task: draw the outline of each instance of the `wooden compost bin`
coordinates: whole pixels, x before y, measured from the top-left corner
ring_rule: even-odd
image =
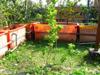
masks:
[[[0,29],[0,56],[1,58],[4,54],[5,56],[5,54],[8,50],[8,46],[7,43],[8,45],[7,38],[7,32],[1,31]]]
[[[95,42],[96,40],[96,36],[97,26],[80,26],[80,42]]]
[[[72,42],[76,41],[76,36],[77,30],[76,25],[63,25],[63,29],[61,29],[61,31],[59,33],[59,40],[64,41],[68,41]],[[35,40],[39,40],[43,39],[47,34],[48,36],[48,30],[49,32],[50,28],[48,24],[35,24],[34,26],[35,36]]]
[[[26,40],[25,35],[26,35],[26,31],[25,24],[17,24],[19,25],[15,25],[15,27],[11,29],[8,28],[8,41],[12,43],[10,44],[9,45],[10,50],[11,49],[16,47],[20,44]]]

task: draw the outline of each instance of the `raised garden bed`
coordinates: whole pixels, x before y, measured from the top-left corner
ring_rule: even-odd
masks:
[[[78,25],[63,25],[63,29],[61,29],[61,31],[59,33],[59,40],[63,41],[74,42],[76,41],[76,36],[77,30],[76,26]],[[48,36],[48,30],[49,32],[50,28],[48,24],[35,24],[34,26],[35,36],[35,40],[39,40],[43,39],[47,34]]]
[[[96,38],[97,26],[80,26],[80,42],[95,42],[96,40]]]
[[[4,54],[5,56],[5,54],[8,50],[8,46],[7,43],[8,45],[7,40],[7,32],[0,30],[0,56],[1,58]]]
[[[78,42],[95,42],[96,40],[96,32],[97,26],[91,26],[87,25],[89,26],[83,25],[78,26],[77,24],[73,23],[69,23],[69,25],[63,25],[63,29],[61,29],[61,31],[59,33],[59,40],[63,41],[74,42],[78,40],[80,41]],[[30,32],[32,32],[28,34],[27,37],[32,37],[29,39],[42,40],[43,40],[46,35],[48,35],[48,32],[50,29],[49,25],[46,23],[40,24],[42,23],[32,23],[28,25],[27,25],[26,29]],[[79,31],[78,28],[77,27],[79,27]]]
[[[11,49],[16,47],[17,46],[21,43],[25,41],[26,37],[25,39],[26,31],[25,24],[14,24],[16,25],[12,25],[10,28],[6,27],[8,28],[3,28],[8,31],[8,41],[12,43],[10,44],[9,45],[10,50]]]

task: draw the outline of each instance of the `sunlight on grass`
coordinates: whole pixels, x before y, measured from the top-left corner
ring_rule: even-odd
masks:
[[[8,53],[4,58],[0,60],[0,75],[9,75],[7,74],[14,75],[98,75],[100,74],[99,69],[100,71],[100,66],[98,62],[93,62],[89,63],[87,62],[88,58],[86,56],[88,52],[87,50],[89,46],[80,46],[74,47],[73,44],[70,44],[70,46],[65,43],[58,43],[58,47],[51,50],[49,50],[46,43],[42,41],[40,42],[32,42],[28,41],[30,42],[26,42],[13,52],[12,53]]]

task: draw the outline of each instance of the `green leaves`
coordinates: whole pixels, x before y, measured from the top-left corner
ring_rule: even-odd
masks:
[[[61,13],[60,16],[66,18],[67,21],[71,21],[76,20],[76,17],[79,16],[80,18],[80,15],[76,15],[80,13],[80,12],[76,10],[78,10],[77,5],[77,3],[81,0],[75,0],[73,1],[69,0],[65,0],[63,5],[61,7],[61,11],[60,9],[59,11],[65,14],[62,15]],[[64,4],[66,4],[66,8],[64,5]]]
[[[58,0],[51,0],[54,5]]]
[[[76,48],[75,50],[76,45],[72,43],[71,43],[69,44],[68,45],[68,51],[69,55],[72,55],[70,56],[78,54],[79,52]]]
[[[36,16],[38,13],[38,11],[40,7],[38,4],[33,4],[31,0],[0,0],[0,15],[1,15],[4,16],[1,18],[1,16],[0,17],[0,24],[9,25],[15,23],[22,23],[32,21],[37,17],[39,16],[40,19],[42,17],[40,15]]]
[[[47,14],[48,19],[47,20],[49,25],[51,29],[49,32],[48,39],[49,43],[48,43],[50,47],[53,47],[59,37],[58,38],[58,33],[59,31],[62,27],[60,25],[58,26],[56,21],[55,18],[57,14],[57,11],[55,7],[55,3],[59,0],[51,0],[51,2],[48,6],[47,11],[48,16]]]

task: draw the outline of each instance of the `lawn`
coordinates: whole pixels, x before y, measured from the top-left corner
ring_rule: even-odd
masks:
[[[93,45],[77,45],[65,43],[58,43],[57,47],[52,49],[53,48],[48,48],[47,43],[43,41],[38,42],[32,41],[34,42],[28,41],[27,41],[17,48],[14,52],[10,53],[7,53],[5,57],[4,55],[4,58],[0,60],[0,75],[100,75],[100,66],[99,62],[95,61],[89,60],[87,54],[88,56],[88,48],[92,46]]]

